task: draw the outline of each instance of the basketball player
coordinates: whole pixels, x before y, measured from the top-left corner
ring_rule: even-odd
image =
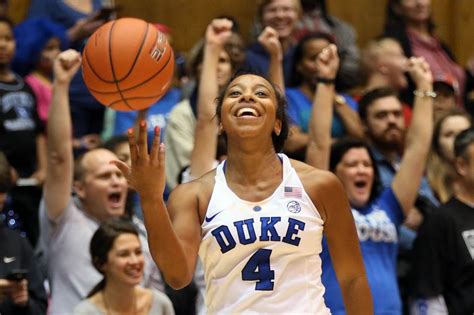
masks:
[[[225,134],[228,148],[227,159],[214,170],[194,181],[179,186],[171,193],[167,207],[163,202],[165,149],[159,142],[160,130],[156,128],[152,147],[148,155],[145,121],[141,123],[137,141],[131,128],[129,134],[132,163],[131,169],[119,161],[113,161],[124,173],[140,195],[152,254],[167,282],[174,288],[185,287],[192,279],[198,254],[203,264],[206,282],[206,305],[209,314],[250,312],[261,313],[297,313],[330,314],[323,300],[324,288],[321,283],[321,262],[319,257],[323,233],[327,238],[348,314],[372,314],[372,301],[363,265],[353,220],[346,195],[339,181],[329,172],[321,171],[277,153],[281,150],[288,133],[284,99],[271,83],[262,77],[250,74],[236,75],[223,91],[217,105],[217,115],[221,132]],[[336,48],[332,47],[319,57],[325,60],[336,58]]]

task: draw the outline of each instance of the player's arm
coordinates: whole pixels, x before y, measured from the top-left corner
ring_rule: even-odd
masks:
[[[144,194],[140,194],[142,207],[145,220],[145,225],[147,230],[149,247],[153,258],[163,275],[166,282],[175,289],[183,288],[191,282],[194,274],[200,241],[201,241],[201,230],[198,212],[197,182],[177,186],[170,195],[167,208],[160,195],[154,194],[151,196]]]
[[[194,272],[200,240],[200,222],[198,212],[198,194],[200,182],[195,182],[175,188],[170,197],[168,209],[163,201],[163,194],[165,186],[165,151],[164,144],[160,143],[160,128],[156,127],[151,149],[148,153],[146,121],[140,123],[138,137],[136,138],[132,127],[128,133],[132,165],[131,169],[124,163],[117,160],[111,162],[123,172],[130,184],[139,194],[144,215],[144,221],[148,236],[148,242],[151,254],[168,284],[177,289],[185,286],[190,283]]]
[[[413,205],[416,198],[424,171],[427,158],[430,148],[433,129],[433,98],[427,95],[416,95],[411,123],[408,129],[405,142],[405,148],[400,167],[393,180],[392,184],[392,188],[406,216]],[[433,86],[432,84],[433,80],[429,66],[423,58],[410,58],[409,72],[416,84],[416,89],[422,93],[432,92]]]
[[[70,116],[69,99],[69,86],[72,78],[79,68],[81,63],[80,54],[76,51],[72,50],[68,50],[61,53],[54,62],[54,78],[52,96],[52,100],[49,112],[47,128],[47,170],[44,188],[44,197],[49,218],[53,220],[60,216],[66,207],[71,195],[73,171],[72,134],[72,128]]]
[[[334,174],[327,172],[318,172],[317,177],[319,179],[314,192],[313,199],[324,219],[324,232],[328,245],[331,258],[341,290],[347,314],[354,314],[358,315],[369,314],[373,314],[373,308],[372,299],[360,249],[355,225],[347,197],[342,185]]]
[[[226,19],[214,19],[207,28],[205,42],[202,68],[199,82],[197,119],[194,137],[194,147],[191,155],[190,170],[191,177],[195,178],[199,177],[213,168],[216,156],[217,146],[218,125],[215,119],[215,101],[218,95],[218,83],[217,76],[220,54],[224,49],[225,43],[231,34],[232,22]]]

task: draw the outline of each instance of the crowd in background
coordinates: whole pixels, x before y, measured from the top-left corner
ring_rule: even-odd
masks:
[[[474,56],[465,66],[458,63],[448,46],[439,39],[432,17],[430,0],[387,0],[384,32],[363,47],[357,47],[355,28],[331,14],[324,0],[257,0],[253,42],[245,43],[239,28],[239,16],[216,16],[231,21],[231,34],[223,39],[213,38],[208,29],[189,52],[176,52],[174,83],[162,98],[145,111],[117,112],[98,103],[88,91],[81,76],[79,56],[66,64],[56,59],[60,52],[71,48],[80,53],[90,35],[117,13],[100,9],[114,4],[98,0],[69,1],[32,0],[27,19],[15,25],[5,16],[0,16],[0,207],[0,314],[107,314],[111,313],[188,314],[204,313],[202,290],[204,283],[202,267],[198,264],[193,282],[182,290],[174,290],[166,284],[151,257],[139,199],[118,168],[107,162],[117,159],[130,164],[127,130],[146,122],[151,140],[155,126],[159,126],[166,149],[166,196],[178,185],[199,177],[215,167],[226,155],[225,135],[220,134],[214,118],[216,111],[214,99],[234,74],[240,71],[259,73],[270,78],[286,97],[290,133],[281,151],[290,157],[335,173],[342,182],[350,201],[374,302],[375,314],[443,314],[474,314],[474,308]],[[325,300],[334,315],[345,313],[330,257],[326,247],[322,254]],[[325,67],[318,62],[318,54],[332,45],[337,47],[337,62]],[[171,40],[180,33],[156,22],[156,27]],[[428,68],[430,75],[421,74]]]

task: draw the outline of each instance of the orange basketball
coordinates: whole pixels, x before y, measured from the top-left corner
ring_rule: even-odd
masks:
[[[122,111],[139,110],[147,108],[165,94],[171,82],[174,65],[174,54],[165,36],[152,25],[142,20],[134,18],[122,18],[105,24],[95,31],[89,39],[84,49],[82,57],[82,71],[84,80],[89,90],[96,99],[105,106]]]

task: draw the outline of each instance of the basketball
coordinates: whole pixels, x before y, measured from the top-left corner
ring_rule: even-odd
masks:
[[[104,24],[91,35],[83,51],[82,58],[82,72],[85,83],[92,95],[102,104],[113,109],[121,111],[142,110],[153,104],[165,94],[172,80],[174,65],[174,54],[165,36],[152,25],[142,20],[134,18],[122,18]]]

